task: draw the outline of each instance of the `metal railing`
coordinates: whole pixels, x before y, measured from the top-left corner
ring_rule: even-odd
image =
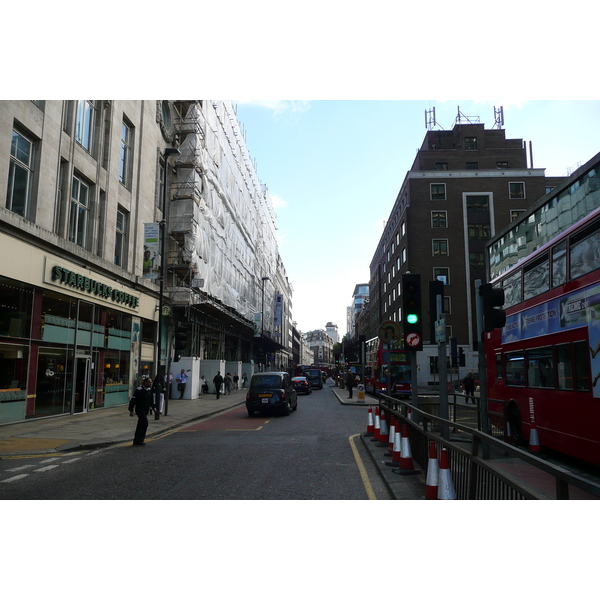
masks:
[[[379,405],[386,413],[396,416],[407,428],[413,459],[425,470],[428,463],[430,442],[435,442],[438,457],[442,447],[447,450],[453,483],[458,499],[496,500],[507,499],[600,499],[600,486],[505,442],[494,435],[490,435],[466,424],[459,418],[467,407],[454,402],[449,404],[451,419],[445,420],[436,415],[435,403],[424,398],[419,399],[419,408],[413,407],[412,403],[383,395]],[[447,440],[442,435],[442,431],[447,428],[450,433]],[[481,450],[484,443],[488,450],[483,458]],[[471,409],[471,413],[477,412],[475,404]],[[498,426],[498,430],[504,437],[505,433]],[[471,414],[471,420],[479,421]],[[409,407],[412,414],[408,416]]]

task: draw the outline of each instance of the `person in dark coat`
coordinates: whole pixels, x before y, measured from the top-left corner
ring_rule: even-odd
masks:
[[[134,436],[133,446],[145,446],[144,440],[148,426],[148,413],[155,408],[153,393],[151,387],[153,382],[149,377],[143,380],[142,385],[136,389],[130,401],[129,406],[130,416],[134,416],[134,412],[138,417],[138,421]]]
[[[346,375],[345,382],[346,385],[348,389],[348,393],[349,393],[348,399],[352,399],[352,389],[354,385],[355,381],[355,378],[353,373],[349,370],[348,370]]]
[[[466,403],[468,403],[470,397],[474,405],[475,403],[475,399],[474,395],[475,387],[475,381],[471,372],[463,379],[464,391],[466,398]]]
[[[219,399],[220,397],[221,386],[222,386],[224,380],[222,376],[221,377],[220,372],[217,372],[217,375],[214,377],[213,382],[215,386],[216,392],[216,398]]]

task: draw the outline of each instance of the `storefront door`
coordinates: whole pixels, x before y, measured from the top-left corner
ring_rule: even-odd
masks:
[[[91,384],[92,380],[92,361],[90,355],[77,355],[76,360],[74,379],[74,392],[72,401],[73,413],[88,412],[90,401],[93,401],[93,389]]]

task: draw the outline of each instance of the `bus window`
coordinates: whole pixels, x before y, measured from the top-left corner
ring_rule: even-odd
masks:
[[[553,353],[551,347],[529,350],[527,354],[528,360],[528,383],[529,387],[555,388],[554,377]]]
[[[580,341],[573,344],[575,360],[576,382],[576,389],[579,391],[590,391],[589,351],[588,344],[584,341]]]
[[[523,352],[505,353],[506,365],[506,381],[507,385],[516,386],[525,386],[525,361]]]
[[[556,355],[557,379],[558,389],[569,390],[573,390],[573,380],[572,365],[571,348],[571,344],[562,344],[556,346]]]
[[[539,258],[532,263],[524,268],[523,283],[523,299],[526,300],[549,290],[549,266],[548,253]]]
[[[552,286],[555,287],[565,284],[567,279],[566,274],[567,269],[566,266],[567,263],[566,258],[566,240],[565,240],[553,248],[552,253]]]
[[[522,302],[521,272],[520,268],[513,274],[506,278],[502,283],[505,294],[504,308],[508,308]]]
[[[575,279],[600,267],[600,258],[597,251],[600,241],[600,231],[598,231],[600,225],[600,221],[596,221],[582,231],[575,234],[571,237],[570,246],[570,273],[571,279]]]

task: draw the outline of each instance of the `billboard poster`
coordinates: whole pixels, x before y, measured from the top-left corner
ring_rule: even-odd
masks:
[[[158,279],[160,266],[159,262],[160,244],[160,227],[159,223],[146,223],[144,226],[143,263],[143,279]]]
[[[274,327],[278,327],[282,325],[283,298],[282,294],[277,294],[275,298]]]

